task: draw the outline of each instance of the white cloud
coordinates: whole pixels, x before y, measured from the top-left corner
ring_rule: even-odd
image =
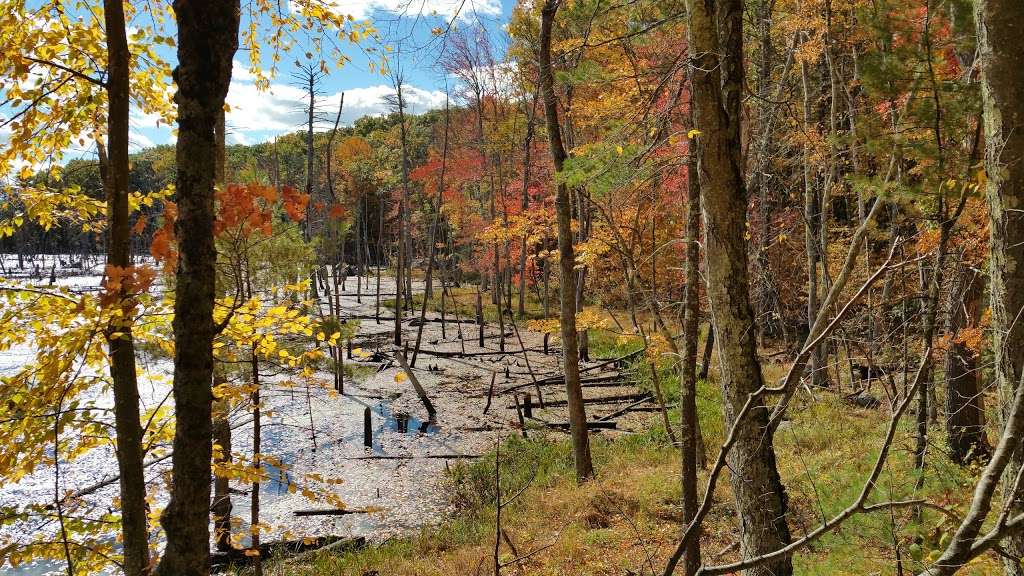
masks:
[[[227,116],[228,132],[236,143],[246,143],[255,140],[265,140],[269,135],[289,132],[302,129],[307,123],[307,93],[301,88],[285,84],[273,84],[268,91],[260,91],[250,82],[233,80],[227,98],[230,110]],[[345,90],[345,101],[340,123],[346,126],[351,124],[360,117],[387,114],[390,110],[384,98],[395,93],[393,88],[384,84]],[[445,94],[441,91],[423,89],[413,86],[407,86],[403,88],[408,113],[416,114],[444,106]],[[332,127],[334,119],[341,96],[341,91],[318,97],[318,119],[315,124],[317,130],[326,130]]]
[[[155,143],[148,137],[140,132],[133,130],[129,130],[129,147],[132,152],[136,152],[155,146]]]
[[[501,14],[501,5],[500,0],[338,0],[323,0],[323,3],[331,7],[339,14],[349,15],[358,20],[364,20],[372,16],[374,11],[381,11],[397,15],[415,17],[422,15],[435,15],[449,19],[457,15],[459,19],[468,19],[477,14],[484,16],[497,16]],[[289,8],[294,11],[293,2],[289,1]]]
[[[234,81],[252,82],[256,77],[249,71],[249,65],[243,63],[237,60],[233,60],[232,79]]]

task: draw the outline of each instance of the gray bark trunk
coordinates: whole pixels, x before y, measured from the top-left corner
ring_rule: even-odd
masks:
[[[756,354],[756,329],[749,297],[748,260],[744,237],[746,206],[740,134],[743,75],[742,48],[743,0],[686,0],[689,17],[688,35],[693,89],[693,113],[697,129],[702,132],[698,139],[698,164],[704,219],[708,288],[718,349],[726,425],[730,427],[750,395],[762,387],[762,377]],[[768,426],[769,411],[763,405],[752,410],[746,420],[738,425],[735,445],[729,456],[733,492],[741,524],[741,554],[745,559],[783,548],[791,539],[787,523],[787,497],[776,467],[772,428]],[[794,572],[788,557],[746,571],[755,576],[788,576]]]

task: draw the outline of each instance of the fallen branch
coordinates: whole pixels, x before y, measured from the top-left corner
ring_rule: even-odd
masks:
[[[409,366],[404,354],[402,350],[395,348],[394,355],[405,373],[407,375],[415,390],[425,407],[431,420],[436,416],[436,411],[426,392]]]
[[[343,509],[305,509],[301,510],[295,510],[293,513],[294,516],[302,517],[309,516],[337,516],[355,514],[363,514],[368,513],[371,511],[360,509],[355,510]]]
[[[653,399],[649,394],[644,397],[616,411],[596,419],[600,422],[610,420],[626,413],[638,406],[644,403],[651,401]]]

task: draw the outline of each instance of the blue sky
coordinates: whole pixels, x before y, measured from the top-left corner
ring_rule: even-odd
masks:
[[[437,61],[444,41],[430,32],[436,27],[445,27],[454,17],[455,27],[467,27],[480,23],[487,28],[497,49],[504,45],[503,30],[514,5],[513,0],[344,0],[323,0],[332,3],[340,13],[350,14],[357,20],[371,20],[384,43],[392,47],[392,59],[401,50],[401,63],[406,86],[404,92],[409,112],[416,113],[444,106],[446,81],[454,88],[455,79],[446,79]],[[248,70],[250,56],[242,49],[236,55],[232,84],[228,96],[230,111],[227,117],[229,143],[249,144],[270,140],[276,135],[301,129],[305,122],[305,92],[290,75],[296,70],[295,60],[307,61],[305,54],[313,51],[309,39],[301,36],[294,49],[280,61],[278,74],[267,91],[258,91]],[[326,129],[333,123],[341,93],[345,91],[345,105],[341,121],[342,125],[349,125],[358,117],[383,113],[388,109],[382,98],[393,93],[390,78],[370,69],[370,60],[379,60],[379,53],[367,53],[365,48],[382,46],[372,39],[358,46],[345,42],[338,44],[351,61],[340,69],[330,68],[330,74],[321,81],[318,109],[322,119],[318,129]],[[131,136],[133,150],[174,142],[172,127],[156,125],[155,119],[133,112]],[[174,51],[168,48],[163,56],[173,63]],[[264,53],[264,69],[270,54]],[[330,64],[330,56],[323,57]]]

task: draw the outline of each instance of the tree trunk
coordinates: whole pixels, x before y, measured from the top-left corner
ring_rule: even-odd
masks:
[[[173,7],[178,29],[178,65],[174,72],[178,121],[176,194],[178,205],[176,228],[179,247],[173,327],[175,343],[173,391],[176,417],[170,502],[160,518],[168,540],[157,573],[166,576],[208,575],[210,567],[210,536],[209,532],[212,440],[213,308],[215,291],[214,188],[216,146],[214,129],[230,84],[233,56],[237,48],[240,11],[238,0],[207,2],[175,0]]]
[[[740,131],[743,76],[742,47],[743,0],[723,0],[713,3],[703,0],[686,0],[695,126],[702,132],[697,139],[700,184],[704,216],[707,284],[718,348],[726,427],[730,427],[751,394],[762,388],[762,377],[756,354],[756,329],[749,297],[748,262],[745,239],[746,194],[742,168]],[[784,547],[791,539],[787,523],[787,497],[777,470],[768,410],[764,405],[753,408],[745,422],[738,423],[736,441],[729,457],[733,492],[741,523],[741,555],[750,558]],[[787,557],[746,571],[755,576],[787,576],[793,573],[791,558]]]
[[[402,319],[405,309],[403,296],[405,292],[405,298],[411,300],[411,286],[404,284],[404,278],[411,278],[408,266],[408,235],[409,185],[409,168],[408,147],[404,111],[403,87],[400,81],[396,82],[397,105],[400,127],[402,166],[402,194],[398,214],[399,231],[398,262],[395,285],[396,289],[394,335],[393,341],[395,346],[402,346]],[[409,290],[403,290],[404,286]]]
[[[703,451],[698,440],[700,429],[696,405],[697,385],[696,361],[698,341],[699,287],[698,283],[699,273],[698,267],[699,247],[698,235],[700,214],[700,190],[695,146],[689,149],[687,196],[687,238],[685,272],[683,338],[680,379],[681,459],[683,526],[688,525],[695,516],[698,508],[697,479],[697,466],[703,466]],[[700,534],[692,538],[683,560],[684,576],[693,576],[701,565],[700,548]]]
[[[114,299],[113,304],[125,311],[120,321],[112,321],[106,332],[110,355],[110,374],[113,384],[117,459],[118,463],[124,552],[124,573],[129,576],[147,574],[150,569],[146,507],[146,489],[143,468],[143,432],[139,412],[139,398],[131,320],[134,316],[133,295],[126,291],[126,283],[120,283],[120,288],[110,295]],[[130,266],[129,151],[129,51],[127,42],[123,4],[120,0],[104,0],[104,10],[108,55],[108,74],[106,87],[108,96],[108,150],[103,177],[106,190],[109,225],[107,275],[117,268],[124,275]]]
[[[579,358],[575,314],[576,305],[575,262],[568,189],[564,181],[557,185],[556,204],[558,235],[560,279],[560,323],[564,372],[568,401],[569,418],[577,481],[582,482],[592,478],[594,474],[591,456],[584,403],[579,377]],[[561,136],[551,59],[552,30],[557,9],[556,0],[546,0],[542,10],[539,58],[540,78],[547,129],[552,157],[556,172],[561,172],[567,156]]]
[[[1004,416],[1021,380],[1024,363],[1024,324],[1018,317],[1024,307],[1024,99],[1024,68],[1020,64],[1020,36],[1024,28],[1024,11],[1016,0],[977,0],[976,13],[982,70],[986,151],[987,192],[991,219],[991,296],[995,383],[999,391]],[[1015,535],[1004,542],[1005,549],[1014,557],[1024,556],[1024,535]],[[1011,482],[1024,462],[1024,453],[1017,449],[1005,475]],[[1020,502],[1019,495],[1014,495],[1013,514],[1024,512],[1024,503]],[[1007,562],[1007,574],[1021,574],[1020,566]]]
[[[232,507],[230,492],[230,478],[225,475],[217,475],[214,479],[214,496],[211,510],[214,521],[214,541],[219,551],[231,551],[231,524],[230,519]],[[214,401],[213,416],[213,443],[221,448],[218,463],[225,464],[231,463],[231,429],[229,420],[231,404],[226,397]],[[226,127],[225,112],[221,109],[216,126],[216,149],[215,184],[223,190],[226,181],[226,149],[225,145]],[[215,363],[213,383],[214,388],[226,382],[222,367]],[[225,288],[221,285],[218,289],[218,296],[222,296]]]
[[[230,538],[231,534],[231,524],[230,519],[232,508],[230,492],[230,479],[226,474],[216,475],[214,481],[214,496],[211,510],[214,520],[214,541],[218,550],[223,551],[228,551],[232,549]],[[230,404],[225,398],[215,402],[213,426],[213,442],[220,447],[220,455],[218,462],[223,465],[230,465],[232,458],[231,454],[232,438],[229,418]],[[226,382],[221,370],[215,368],[214,383],[215,387]]]
[[[818,315],[818,303],[819,283],[817,266],[819,261],[818,238],[819,229],[816,224],[823,218],[819,206],[818,195],[815,189],[811,163],[812,152],[809,142],[803,145],[803,168],[805,245],[808,273],[807,306],[807,330],[811,330]],[[827,382],[825,368],[824,347],[820,345],[815,347],[810,360],[808,369],[813,386],[824,386]],[[803,122],[805,131],[811,131],[811,111],[809,77],[806,63],[801,63],[801,78],[803,97]]]
[[[962,267],[956,287],[952,290],[950,298],[951,302],[947,333],[952,336],[945,360],[946,400],[946,429],[951,458],[961,465],[986,460],[990,452],[985,433],[984,403],[976,353],[955,336],[965,328],[976,327],[980,318],[982,283],[979,274],[971,268]]]

